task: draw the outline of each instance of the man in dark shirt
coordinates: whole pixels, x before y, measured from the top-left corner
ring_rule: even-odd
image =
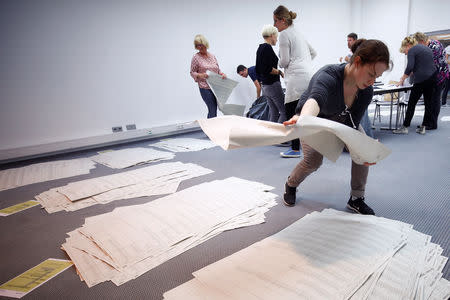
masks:
[[[257,97],[258,99],[261,95],[261,88],[259,75],[256,73],[255,66],[253,66],[249,68],[247,68],[243,65],[239,65],[237,68],[237,73],[241,76],[245,78],[247,78],[249,75],[256,88]]]

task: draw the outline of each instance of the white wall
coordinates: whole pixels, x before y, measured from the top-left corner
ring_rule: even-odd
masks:
[[[425,32],[448,29],[450,29],[450,1],[446,0],[410,0],[411,4],[411,10],[409,22],[409,33],[414,33],[418,31]]]
[[[254,88],[249,80],[243,80],[234,72],[238,64],[254,65],[257,46],[261,43],[260,30],[264,24],[273,22],[272,13],[278,3],[271,1],[199,1],[170,0],[164,1],[113,1],[101,0],[83,1],[61,0],[2,0],[0,4],[0,38],[1,43],[0,68],[0,150],[94,136],[111,133],[111,127],[135,123],[139,129],[191,121],[206,116],[206,108],[199,94],[198,88],[189,75],[191,57],[194,53],[193,36],[202,32],[210,41],[210,51],[215,54],[223,71],[231,78],[239,80],[240,84],[232,96],[231,102],[250,104],[254,99]],[[296,23],[319,53],[315,63],[316,69],[326,63],[334,63],[346,50],[345,38],[350,26],[349,17],[350,1],[325,1],[289,0],[282,3],[300,15]]]

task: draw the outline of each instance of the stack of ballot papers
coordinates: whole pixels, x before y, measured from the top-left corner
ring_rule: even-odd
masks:
[[[0,191],[10,189],[35,183],[64,178],[87,174],[95,167],[95,163],[89,159],[85,158],[80,159],[64,160],[49,162],[34,164],[23,167],[4,170],[0,172]]]
[[[431,237],[416,231],[408,224],[379,217],[350,214],[326,208],[323,212],[313,212],[278,233],[193,273],[195,278],[165,293],[163,298],[167,300],[178,299],[247,299],[439,299],[447,299],[450,295],[450,286],[448,281],[442,278],[442,270],[448,258],[441,256],[442,248],[430,242]]]
[[[49,214],[63,210],[68,211],[72,211],[98,204],[105,204],[113,201],[147,196],[167,194],[176,192],[181,181],[208,174],[213,173],[213,171],[195,164],[189,163],[174,162],[170,163],[163,163],[134,170],[90,179],[70,183],[64,186],[53,188],[40,194],[35,197],[46,210]]]
[[[119,285],[137,277],[181,253],[213,237],[226,230],[262,223],[269,208],[275,205],[277,195],[269,192],[273,187],[239,178],[231,177],[226,179],[203,183],[141,205],[117,208],[109,213],[87,218],[83,226],[71,232],[62,247],[73,262],[82,280],[90,287],[109,280]]]
[[[155,162],[163,160],[168,160],[173,159],[175,155],[173,153],[164,151],[158,151],[154,149],[138,147],[139,148],[133,148],[117,150],[103,152],[89,158],[96,162],[102,164],[111,168],[120,169],[142,164]]]
[[[151,146],[156,147],[174,152],[187,152],[198,151],[215,147],[218,145],[209,140],[202,139],[186,138],[173,138],[171,139],[164,139],[157,143],[152,144],[148,145]]]

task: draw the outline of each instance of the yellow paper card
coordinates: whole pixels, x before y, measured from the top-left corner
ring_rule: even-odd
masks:
[[[72,261],[66,260],[56,259],[50,258],[41,263],[0,286],[0,296],[4,296],[16,298],[20,298],[65,270],[73,265]]]
[[[18,212],[29,208],[35,206],[39,204],[39,202],[35,200],[31,200],[11,206],[0,210],[0,216],[7,216]]]

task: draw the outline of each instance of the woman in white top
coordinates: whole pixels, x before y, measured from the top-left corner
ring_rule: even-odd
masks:
[[[294,28],[293,20],[298,15],[280,4],[273,13],[274,25],[280,33],[279,38],[279,66],[284,69],[286,90],[285,95],[285,107],[287,118],[291,118],[295,113],[295,109],[299,99],[303,92],[308,88],[309,82],[313,74],[312,65],[312,60],[316,55],[315,51],[304,38],[303,35]],[[292,150],[279,153],[283,157],[300,157],[300,141],[297,139],[292,141]]]

